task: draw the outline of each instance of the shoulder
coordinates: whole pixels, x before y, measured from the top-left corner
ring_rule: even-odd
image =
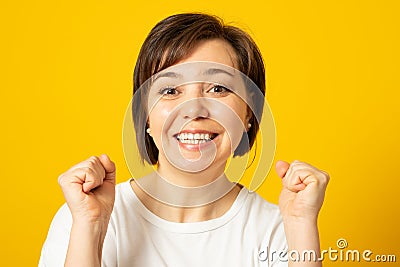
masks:
[[[72,216],[67,204],[63,204],[59,209],[53,218],[45,241],[43,245],[39,262],[39,266],[63,266],[68,246],[70,233],[72,224]]]
[[[115,190],[116,195],[115,196],[115,201],[114,208],[124,204],[127,205],[125,204],[131,203],[136,201],[136,198],[134,193],[130,184],[131,180],[131,179],[128,180],[117,184]]]
[[[130,183],[131,179],[117,184],[115,190],[115,198],[113,210],[111,216],[111,223],[112,225],[115,221],[126,220],[129,218],[137,218],[139,208],[141,204],[139,200],[135,194],[132,188]]]
[[[67,204],[65,202],[59,209],[55,215],[50,226],[50,230],[54,229],[52,228],[57,228],[57,230],[67,231],[69,234],[72,223],[72,216]]]
[[[245,209],[251,214],[262,219],[264,218],[270,222],[273,221],[280,223],[282,220],[280,213],[279,207],[275,204],[269,202],[262,197],[255,191],[251,191],[244,187],[241,193],[245,194],[246,198],[245,205]]]
[[[269,202],[262,197],[257,192],[246,190],[248,197],[247,209],[249,215],[248,220],[251,222],[250,225],[262,234],[262,239],[260,243],[259,260],[262,262],[266,261],[265,255],[270,251],[283,252],[287,251],[287,244],[282,217],[278,205]],[[276,258],[274,263],[277,263]]]
[[[243,211],[246,221],[246,226],[257,229],[259,233],[264,235],[265,239],[263,243],[269,243],[273,240],[285,244],[285,235],[284,231],[283,220],[278,206],[275,204],[269,202],[262,197],[256,192],[243,188],[245,194],[247,195]]]

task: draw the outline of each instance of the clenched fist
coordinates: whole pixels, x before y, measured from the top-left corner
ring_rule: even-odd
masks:
[[[72,214],[74,222],[95,223],[93,222],[108,223],[113,208],[115,196],[115,187],[116,169],[115,164],[111,161],[107,155],[102,155],[98,157],[93,156],[86,160],[77,164],[64,173],[59,176],[58,181],[61,187],[68,206]]]
[[[276,165],[276,170],[278,174],[282,179],[283,187],[280,195],[279,206],[284,219],[297,219],[316,220],[324,199],[326,188],[330,177],[327,173],[314,167],[307,163],[296,160],[290,164],[284,161],[278,161]]]

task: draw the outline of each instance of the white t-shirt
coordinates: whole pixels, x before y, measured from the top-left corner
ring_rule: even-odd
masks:
[[[111,267],[127,267],[137,266],[141,267],[162,266],[180,267],[213,266],[238,266],[242,267],[253,266],[287,266],[287,262],[283,258],[284,252],[288,250],[282,221],[278,207],[262,199],[258,194],[243,187],[229,210],[219,218],[201,222],[183,223],[171,222],[163,219],[148,210],[140,201],[130,186],[130,181],[116,185],[116,198],[108,229],[103,246],[102,266]],[[65,203],[59,210],[52,221],[47,238],[43,246],[39,266],[43,267],[64,266],[72,221],[71,213]]]

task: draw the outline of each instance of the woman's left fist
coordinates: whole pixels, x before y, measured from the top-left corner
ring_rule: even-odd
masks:
[[[306,163],[295,160],[290,164],[284,161],[278,161],[276,164],[276,169],[277,173],[282,179],[283,186],[279,201],[279,206],[284,220],[299,219],[316,220],[324,199],[326,188],[330,178],[327,172],[318,169]]]

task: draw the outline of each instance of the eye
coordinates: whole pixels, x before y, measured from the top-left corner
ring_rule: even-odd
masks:
[[[227,88],[221,85],[213,85],[211,89],[207,92],[212,93],[219,95],[225,95],[230,93],[232,91]]]
[[[179,93],[179,92],[176,88],[172,87],[167,87],[162,89],[159,91],[159,95],[160,94],[164,97],[171,98],[176,97]]]

